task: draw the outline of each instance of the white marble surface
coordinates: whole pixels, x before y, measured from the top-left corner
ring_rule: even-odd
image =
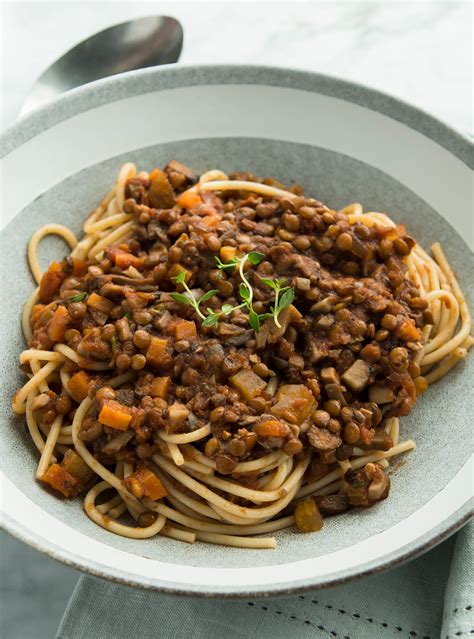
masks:
[[[473,133],[471,88],[472,4],[468,2],[354,2],[296,3],[216,2],[212,3],[154,2],[21,2],[2,4],[2,126],[13,122],[31,85],[44,68],[69,47],[95,31],[134,16],[160,13],[174,16],[182,22],[185,32],[185,41],[181,61],[188,63],[207,62],[269,64],[314,70],[361,82],[406,99],[462,130]],[[0,538],[1,569],[0,582],[0,636],[5,639],[46,639],[52,637],[78,574],[44,557],[3,534]]]
[[[263,63],[315,70],[362,82],[409,100],[463,130],[473,131],[471,90],[472,2],[438,2],[434,1],[402,2],[353,2],[288,3],[260,2],[20,2],[3,4],[3,124],[10,123],[14,119],[29,88],[44,68],[72,45],[97,30],[135,16],[160,13],[174,16],[182,22],[185,32],[185,41],[181,61],[186,63],[217,62]]]

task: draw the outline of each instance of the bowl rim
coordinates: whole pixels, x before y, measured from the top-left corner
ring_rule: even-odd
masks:
[[[431,114],[401,99],[365,85],[328,75],[297,69],[256,65],[226,65],[204,64],[197,65],[171,64],[123,73],[79,87],[59,96],[51,102],[20,118],[7,128],[1,138],[1,159],[42,132],[79,113],[93,109],[101,105],[134,96],[168,89],[204,85],[245,84],[282,87],[317,93],[349,101],[397,120],[424,135],[444,148],[472,169],[474,165],[473,143],[469,137]],[[357,578],[377,573],[401,565],[436,546],[466,523],[472,515],[472,500],[467,500],[461,507],[429,531],[382,558],[318,578],[316,583],[310,579],[294,580],[287,587],[266,585],[254,590],[240,588],[233,591],[185,587],[156,579],[153,583],[142,581],[117,568],[113,570],[103,567],[99,561],[93,563],[57,547],[46,539],[37,539],[31,529],[15,520],[6,513],[2,505],[2,528],[28,545],[56,560],[81,571],[125,585],[178,595],[214,598],[242,598],[285,595],[347,583]]]
[[[194,64],[174,63],[116,74],[78,87],[59,95],[44,105],[19,117],[0,134],[0,159],[42,132],[78,113],[93,109],[102,104],[114,102],[129,97],[166,89],[204,85],[200,76],[207,73],[207,84],[253,84],[263,86],[275,86],[314,92],[348,101],[385,115],[400,122],[421,133],[450,152],[474,170],[474,143],[470,136],[432,113],[390,93],[376,89],[369,85],[322,73],[288,67],[252,64]],[[143,80],[155,79],[156,83],[143,84]]]

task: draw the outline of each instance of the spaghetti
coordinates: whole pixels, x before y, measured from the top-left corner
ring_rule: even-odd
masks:
[[[466,357],[473,342],[468,304],[439,244],[432,246],[432,258],[383,212],[365,212],[359,203],[337,212],[274,181],[211,170],[197,178],[189,168],[173,160],[162,170],[138,173],[131,162],[122,166],[116,184],[88,218],[80,241],[65,226],[48,224],[34,233],[28,247],[28,259],[37,287],[23,309],[22,326],[28,346],[19,359],[28,379],[13,397],[13,412],[26,415],[27,427],[40,456],[36,478],[68,498],[85,491],[84,509],[90,519],[110,532],[137,540],[162,535],[188,543],[199,541],[248,548],[275,548],[274,532],[297,524],[302,531],[319,530],[323,517],[386,498],[390,482],[385,472],[391,458],[414,449],[414,440],[399,441],[399,417],[409,412],[418,396]],[[38,256],[39,242],[50,233],[62,237],[71,250],[69,257],[42,272]]]

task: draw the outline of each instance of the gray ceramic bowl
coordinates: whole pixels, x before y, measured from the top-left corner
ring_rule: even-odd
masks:
[[[164,538],[136,541],[115,536],[94,525],[83,513],[80,504],[61,501],[46,493],[33,478],[37,457],[22,420],[12,417],[9,400],[21,381],[17,361],[23,346],[19,320],[22,303],[34,287],[25,258],[26,241],[37,227],[47,222],[61,222],[79,231],[85,215],[109,188],[121,163],[129,159],[146,169],[176,157],[199,171],[219,167],[226,171],[241,169],[302,183],[308,192],[336,208],[357,200],[372,210],[386,210],[426,246],[440,240],[468,295],[472,295],[472,257],[468,245],[472,228],[471,171],[473,150],[467,139],[425,113],[374,90],[316,74],[259,67],[170,67],[123,74],[76,90],[18,122],[7,132],[3,142],[3,211],[5,227],[2,236],[2,372],[1,423],[4,523],[8,531],[42,551],[87,572],[133,585],[173,592],[212,596],[238,596],[283,593],[333,584],[395,565],[431,547],[461,525],[469,517],[471,435],[469,394],[474,361],[472,357],[422,397],[412,415],[402,420],[402,435],[415,438],[418,447],[393,474],[392,497],[373,509],[329,519],[320,535],[302,535],[290,530],[279,533],[277,551],[257,551],[218,547],[201,543],[191,546]],[[42,249],[45,263],[65,250],[58,240],[46,241]]]

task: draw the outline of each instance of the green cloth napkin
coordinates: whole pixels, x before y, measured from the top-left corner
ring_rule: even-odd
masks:
[[[129,588],[86,576],[80,577],[57,633],[57,639],[276,639],[327,637],[343,639],[382,639],[396,637],[423,639],[450,639],[474,637],[472,612],[473,596],[472,580],[473,564],[472,549],[474,526],[471,522],[454,537],[422,556],[394,570],[345,585],[285,598],[245,600],[210,600],[176,597]]]

